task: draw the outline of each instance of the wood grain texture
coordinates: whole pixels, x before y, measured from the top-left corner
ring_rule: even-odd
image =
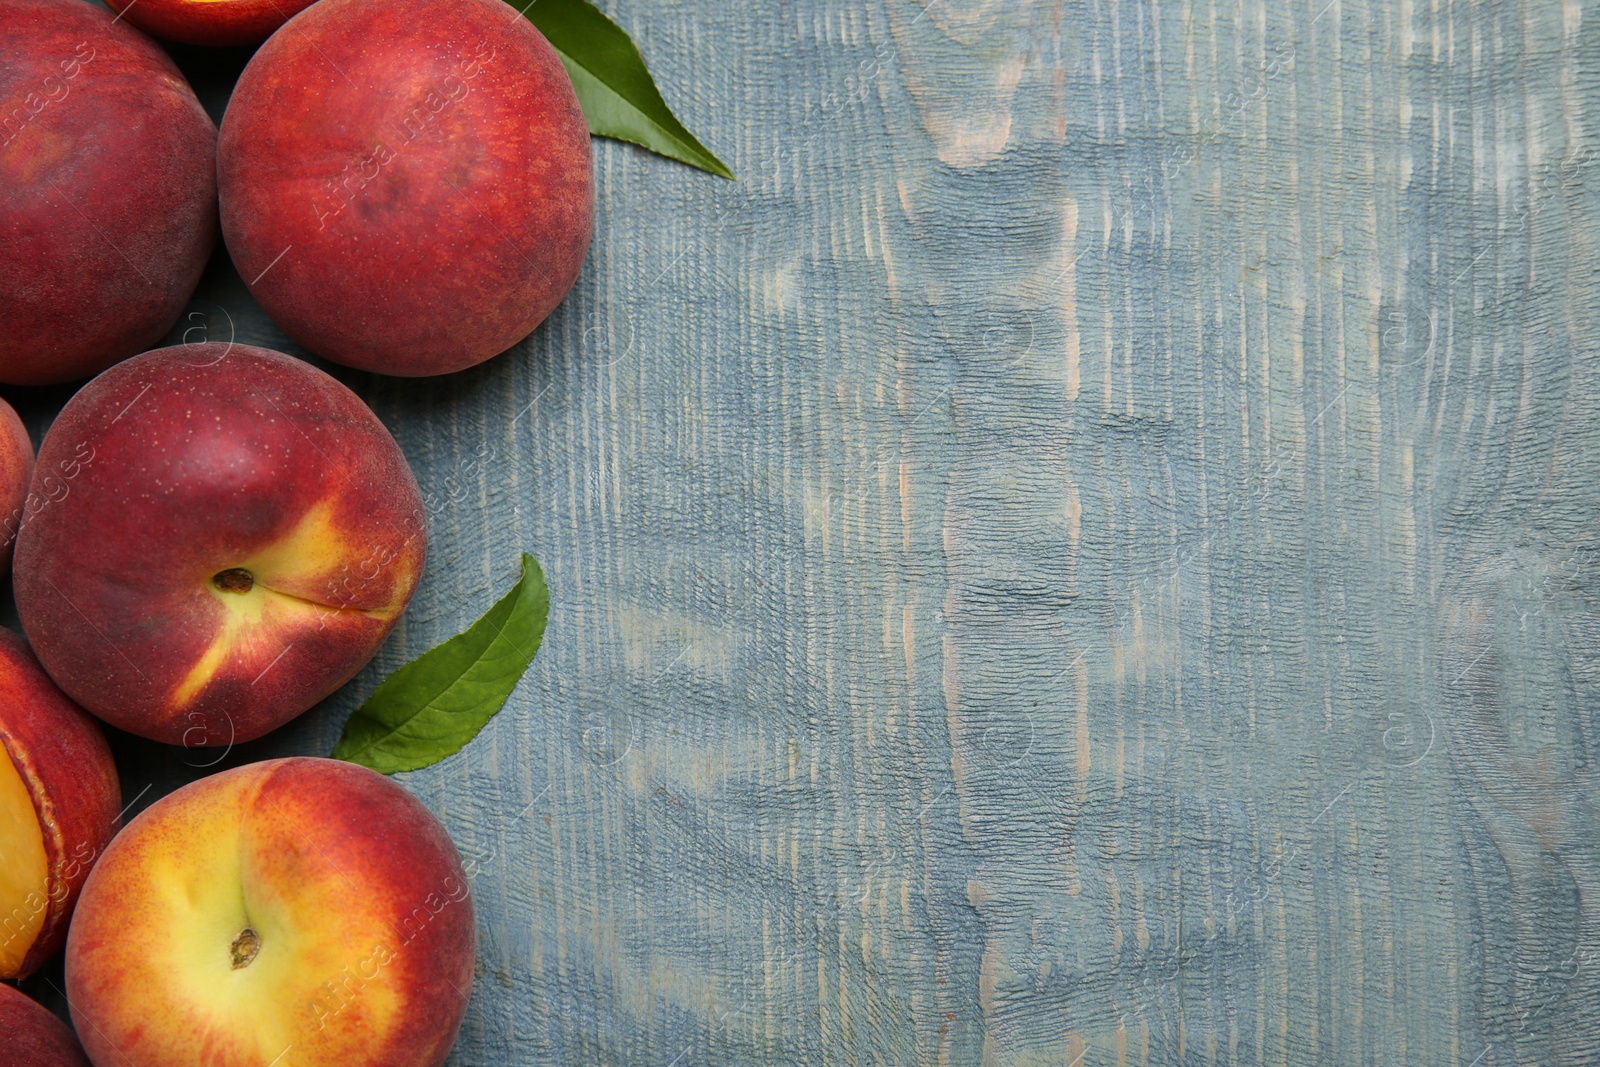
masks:
[[[417,470],[434,517],[431,565],[414,606],[378,660],[345,694],[228,762],[330,748],[344,717],[384,673],[469,623],[513,580],[523,548],[541,558],[553,593],[547,642],[506,712],[462,755],[402,779],[446,822],[473,868],[481,934],[479,981],[453,1064],[1515,1065],[1600,1062],[1600,720],[1600,363],[1596,359],[1600,6],[1577,0],[938,0],[610,1],[688,125],[741,176],[730,185],[615,143],[596,143],[599,230],[579,287],[531,341],[476,371],[429,383],[342,373],[394,430]],[[294,351],[219,263],[189,324]],[[195,757],[122,740],[129,794],[193,778]],[[221,106],[228,62],[182,55]],[[59,395],[23,398],[36,431]]]

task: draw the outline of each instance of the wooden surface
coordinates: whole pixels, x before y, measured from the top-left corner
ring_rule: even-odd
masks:
[[[1576,0],[1159,0],[609,1],[687,124],[741,175],[732,185],[613,142],[597,142],[598,228],[582,281],[530,342],[476,371],[426,383],[340,372],[392,427],[415,466],[435,519],[429,571],[411,612],[371,669],[321,709],[225,762],[330,749],[344,717],[387,671],[469,623],[513,580],[523,548],[544,562],[553,602],[546,645],[506,711],[463,755],[402,779],[443,819],[472,865],[480,928],[479,980],[453,1064],[1530,1065],[1600,1062],[1600,538],[1600,362],[1596,361],[1600,5]],[[185,327],[295,351],[219,264]],[[143,804],[198,771],[199,755],[121,740],[128,795]],[[180,54],[216,110],[237,59]],[[22,397],[36,433],[61,391]]]

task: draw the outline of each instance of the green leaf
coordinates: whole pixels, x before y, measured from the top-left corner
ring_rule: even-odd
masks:
[[[625,140],[731,180],[734,174],[676,119],[661,96],[639,52],[627,33],[587,0],[533,0],[523,12],[554,47],[569,72],[592,134]],[[507,0],[520,8],[522,0]]]
[[[531,554],[522,554],[522,579],[481,618],[461,633],[399,668],[378,686],[363,705],[353,713],[331,755],[387,774],[424,768],[462,749],[502,707],[533,659],[543,637],[548,611],[548,592],[540,567]]]

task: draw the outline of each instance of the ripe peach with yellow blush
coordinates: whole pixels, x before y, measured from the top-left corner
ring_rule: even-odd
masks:
[[[329,1067],[439,1067],[451,1049],[471,993],[475,954],[474,908],[460,859],[443,826],[401,786],[366,768],[330,759],[292,758],[247,765],[200,780],[156,802],[121,833],[90,877],[68,942],[65,991],[90,1057],[106,1067],[200,1067],[206,1065]]]
[[[254,739],[306,710],[350,679],[374,654],[408,603],[425,562],[426,530],[420,494],[404,456],[379,419],[351,390],[313,366],[283,354],[241,345],[211,343],[159,349],[119,364],[90,382],[69,401],[41,443],[38,470],[51,473],[83,456],[64,494],[28,516],[18,537],[14,585],[18,612],[40,660],[62,689],[102,720],[146,738],[194,747]]]

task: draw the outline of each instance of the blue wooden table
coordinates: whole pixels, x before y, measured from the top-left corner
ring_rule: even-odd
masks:
[[[598,232],[579,286],[532,340],[471,373],[421,382],[338,371],[391,426],[415,467],[433,518],[430,566],[412,609],[371,668],[323,707],[223,763],[330,749],[345,716],[389,670],[464,627],[513,581],[522,549],[542,560],[553,594],[546,645],[506,710],[465,753],[402,779],[447,825],[471,866],[480,927],[478,984],[452,1065],[524,1065],[1580,1065],[1600,1062],[1600,322],[1600,8],[1590,0],[1079,0],[609,1],[602,5],[637,39],[676,111],[741,177],[730,184],[615,142],[597,142]],[[177,332],[298,351],[258,311],[223,260]],[[146,805],[211,757],[121,739],[127,795]],[[178,55],[218,113],[240,56]],[[20,395],[36,433],[64,392]]]

